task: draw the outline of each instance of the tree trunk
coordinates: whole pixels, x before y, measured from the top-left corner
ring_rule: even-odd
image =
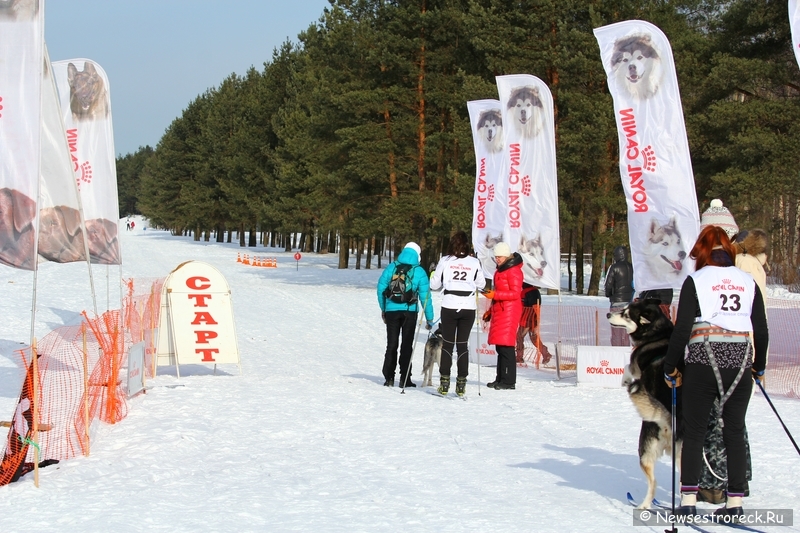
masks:
[[[349,262],[349,237],[342,235],[340,238],[339,252],[339,256],[338,269],[347,269]]]
[[[571,260],[572,262],[572,252],[573,244],[574,230],[570,228],[569,232],[568,245],[567,270],[568,274],[568,286],[567,291],[572,291],[573,274]]]
[[[576,243],[576,294],[583,294],[584,286],[584,232],[585,228],[584,207],[584,200],[582,199],[581,201],[578,218],[578,233]]]
[[[356,262],[355,269],[360,271],[361,267],[361,262],[363,253],[362,249],[364,249],[362,245],[363,241],[362,239],[357,237],[358,238],[354,238],[355,249],[356,255]]]
[[[239,244],[240,247],[245,247],[247,243],[246,244],[245,233],[245,227],[243,222],[240,224],[238,232]]]
[[[424,85],[426,74],[426,56],[425,33],[423,28],[420,35],[419,66],[417,81],[417,108],[418,120],[417,143],[417,166],[419,185],[419,191],[424,191],[426,187],[425,156],[426,140],[426,102]],[[422,1],[421,13],[424,18],[426,11],[426,0]]]
[[[389,179],[389,183],[390,193],[393,198],[398,196],[397,179],[395,164],[395,155],[394,150],[390,148],[387,155],[388,159]],[[393,146],[391,116],[388,107],[388,103],[385,103],[384,112],[384,119],[387,137],[389,141],[389,146]],[[386,70],[386,66],[382,66],[381,70]]]
[[[193,233],[193,240],[197,242],[200,242],[201,232],[200,228],[199,223],[196,227],[194,232]]]

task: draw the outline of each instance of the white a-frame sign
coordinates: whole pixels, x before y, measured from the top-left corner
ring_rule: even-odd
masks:
[[[162,288],[161,308],[156,356],[159,365],[175,365],[178,378],[181,364],[219,364],[237,364],[241,375],[241,367],[233,316],[230,288],[221,273],[211,265],[196,261],[188,261],[178,266],[167,278]]]

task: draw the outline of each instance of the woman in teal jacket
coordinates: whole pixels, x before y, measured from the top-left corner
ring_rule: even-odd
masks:
[[[385,379],[385,386],[395,386],[395,371],[398,364],[398,343],[400,348],[400,386],[413,387],[417,386],[411,381],[411,359],[413,348],[416,322],[420,303],[422,304],[427,322],[426,328],[430,330],[433,320],[433,306],[431,300],[428,275],[420,265],[420,248],[415,242],[409,242],[398,255],[396,261],[386,267],[378,282],[377,289],[377,296],[387,334],[387,344],[382,371]],[[408,295],[403,299],[411,301],[401,302],[396,296],[392,297],[388,290],[399,265],[401,270],[408,269],[405,275],[405,284]]]

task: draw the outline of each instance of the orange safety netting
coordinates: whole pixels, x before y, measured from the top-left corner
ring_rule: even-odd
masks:
[[[91,416],[91,412],[84,408],[85,384],[89,376],[89,370],[95,366],[100,358],[100,350],[98,342],[90,329],[81,324],[76,326],[65,326],[52,331],[39,341],[37,350],[39,354],[40,404],[40,424],[50,424],[51,430],[39,433],[39,441],[42,451],[41,459],[63,460],[87,453],[88,449],[87,416]],[[84,356],[84,340],[86,348]]]
[[[155,332],[158,324],[161,307],[161,293],[166,277],[153,280],[125,280],[127,291],[123,306],[124,310],[124,322],[126,338],[126,343],[134,344],[145,341],[145,371],[147,377],[154,377],[156,343]]]
[[[100,357],[89,376],[88,387],[89,407],[92,418],[97,418],[107,423],[113,424],[127,417],[126,387],[120,375],[123,363],[127,360],[122,325],[121,314],[119,310],[111,310],[92,320],[84,313],[88,325],[100,345]]]
[[[31,441],[33,426],[34,395],[33,376],[34,376],[32,360],[29,353],[27,358],[23,350],[19,352],[23,358],[24,367],[27,369],[19,399],[14,415],[10,421],[10,427],[7,439],[6,448],[0,464],[0,487],[16,480],[27,471],[25,460]]]
[[[574,376],[576,372],[577,345],[611,346],[611,328],[606,317],[608,309],[586,306],[559,305],[542,305],[540,320],[540,341],[558,350],[561,377]],[[800,337],[796,333],[796,326],[800,321],[800,301],[772,299],[767,298],[767,316],[770,335],[769,354],[765,383],[767,392],[800,399]],[[529,353],[536,354],[537,350],[526,340],[526,361]],[[675,319],[678,307],[674,304],[670,309],[671,319]],[[555,369],[555,357],[550,365]]]
[[[127,353],[133,343],[145,340],[148,361],[152,362],[155,351],[155,337],[153,331],[158,322],[161,290],[164,279],[140,281],[126,280],[128,291],[123,303],[124,314],[119,310],[111,310],[91,320],[84,311],[84,320],[80,325],[60,327],[44,336],[37,345],[39,378],[39,424],[45,429],[39,432],[36,441],[41,451],[40,461],[54,460],[58,461],[89,453],[89,430],[94,420],[98,419],[111,424],[121,421],[128,414],[127,395]],[[0,477],[0,485],[8,483],[20,469],[29,470],[33,459],[33,445],[20,448],[13,424],[6,443],[7,451],[25,454],[25,461],[15,466],[5,460]],[[31,351],[30,347],[18,351],[25,369],[30,367]],[[32,373],[28,372],[21,397],[31,396]],[[21,427],[20,416],[15,416],[10,418]],[[147,366],[148,374],[152,375],[152,364]],[[29,410],[24,412],[25,417],[31,417]]]

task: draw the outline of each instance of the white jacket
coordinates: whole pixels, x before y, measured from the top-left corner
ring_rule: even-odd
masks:
[[[485,275],[477,258],[470,256],[460,258],[453,256],[444,256],[439,262],[431,278],[430,285],[431,290],[437,290],[444,289],[444,295],[442,303],[443,308],[459,310],[464,309],[476,309],[476,291],[485,288]]]

